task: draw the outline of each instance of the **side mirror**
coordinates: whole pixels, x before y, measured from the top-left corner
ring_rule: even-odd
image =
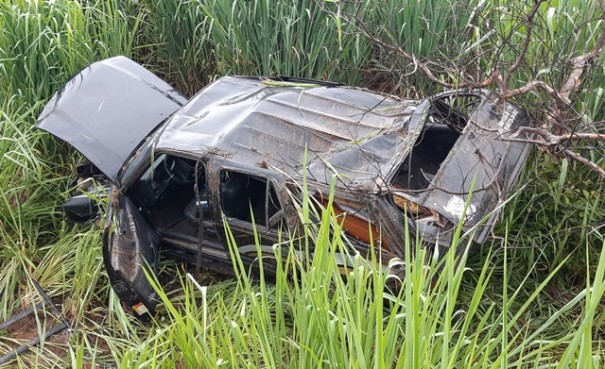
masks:
[[[68,220],[77,223],[84,223],[92,221],[100,215],[100,208],[97,201],[85,194],[80,194],[71,198],[63,204],[62,208]]]
[[[101,215],[101,208],[110,190],[110,186],[101,186],[97,187],[91,186],[86,192],[73,196],[63,204],[62,208],[68,220],[77,223],[85,223],[93,221]]]

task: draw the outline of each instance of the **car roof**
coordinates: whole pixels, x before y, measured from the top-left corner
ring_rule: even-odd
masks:
[[[283,82],[249,77],[223,77],[197,94],[166,123],[155,144],[158,150],[185,152],[198,156],[213,155],[243,167],[273,168],[295,178],[302,174],[306,149],[309,179],[328,184],[332,172],[340,173],[342,185],[356,185],[370,191],[381,185],[377,179],[386,177],[396,164],[402,160],[412,146],[420,128],[411,119],[422,101],[416,100],[403,100],[392,96],[350,87]]]

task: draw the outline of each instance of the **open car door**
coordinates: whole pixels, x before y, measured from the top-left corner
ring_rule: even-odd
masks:
[[[137,63],[123,56],[118,56],[91,64],[69,80],[48,102],[38,120],[36,126],[67,142],[81,153],[112,181],[116,183],[119,170],[144,138],[148,136],[157,126],[186,102],[186,98],[165,82]]]

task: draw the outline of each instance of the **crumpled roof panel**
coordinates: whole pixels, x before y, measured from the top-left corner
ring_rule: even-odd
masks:
[[[353,174],[358,173],[364,178],[372,179],[381,170],[376,166],[373,170],[366,160],[360,160],[364,150],[351,150],[351,143],[365,145],[395,149],[402,147],[381,141],[395,139],[392,134],[380,138],[380,134],[391,131],[400,132],[418,104],[418,100],[402,100],[389,96],[349,87],[306,86],[300,87],[291,83],[276,85],[264,82],[258,78],[236,77],[224,77],[202,91],[182,110],[177,113],[166,126],[157,143],[158,149],[210,153],[223,156],[235,162],[251,165],[263,165],[267,163],[291,175],[299,174],[303,162],[305,149],[309,150],[309,159],[319,163],[332,162]]]

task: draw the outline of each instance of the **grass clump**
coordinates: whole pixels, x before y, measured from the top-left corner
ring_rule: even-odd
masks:
[[[348,272],[343,279],[335,255],[348,253],[347,243],[326,211],[317,230],[307,235],[314,246],[309,260],[290,251],[298,246],[292,242],[276,249],[277,275],[270,282],[262,273],[254,279],[239,259],[236,246],[231,244],[238,281],[203,287],[189,274],[180,274],[180,289],[177,295],[159,291],[166,310],[156,322],[144,346],[128,348],[118,360],[120,367],[136,368],[150,365],[156,367],[308,367],[408,368],[429,367],[452,368],[533,367],[550,366],[569,367],[570,362],[598,368],[593,352],[600,350],[599,339],[593,339],[592,332],[600,326],[595,320],[598,304],[604,292],[605,253],[601,252],[596,275],[586,275],[587,287],[543,320],[527,319],[543,301],[546,289],[558,275],[564,261],[537,283],[528,275],[519,276],[506,248],[483,259],[483,264],[469,264],[467,253],[449,253],[439,261],[408,237],[406,247],[412,257],[389,264],[390,269],[401,265],[407,272],[403,279],[398,279],[378,260],[350,254]],[[564,326],[570,317],[580,319],[581,323],[573,329]],[[396,278],[400,289],[396,292],[390,287]],[[494,289],[499,291],[498,299],[493,297]],[[466,242],[456,238],[453,244]]]
[[[34,129],[34,123],[46,100],[70,77],[90,62],[117,54],[130,54],[132,46],[131,30],[137,21],[118,9],[118,2],[106,1],[89,2],[84,4],[74,1],[59,0],[54,2],[38,1],[0,1],[0,167],[2,171],[0,178],[0,252],[3,256],[0,261],[0,319],[6,318],[19,303],[19,295],[25,295],[32,289],[24,283],[35,271],[46,252],[40,250],[41,246],[56,242],[58,236],[67,234],[58,232],[62,227],[57,205],[65,198],[71,159],[66,156],[69,150],[42,132]]]
[[[228,2],[216,0],[202,2],[169,0],[151,1],[141,1],[141,8],[144,15],[141,37],[142,48],[137,52],[141,59],[157,67],[164,76],[186,94],[191,95],[216,77],[228,74],[274,76],[290,76],[325,79],[358,83],[363,75],[363,68],[369,62],[371,48],[360,36],[352,33],[354,27],[341,24],[339,33],[336,19],[323,11],[322,2],[313,0],[293,1],[278,0],[274,1],[261,0]]]
[[[4,1],[0,2],[0,59],[2,63],[0,70],[0,101],[7,101],[15,96],[28,106],[46,100],[74,74],[91,62],[114,55],[131,55],[137,23],[131,14],[124,13],[129,9],[121,8],[118,1],[97,1],[81,3],[75,1],[61,0],[51,2],[43,1]]]

